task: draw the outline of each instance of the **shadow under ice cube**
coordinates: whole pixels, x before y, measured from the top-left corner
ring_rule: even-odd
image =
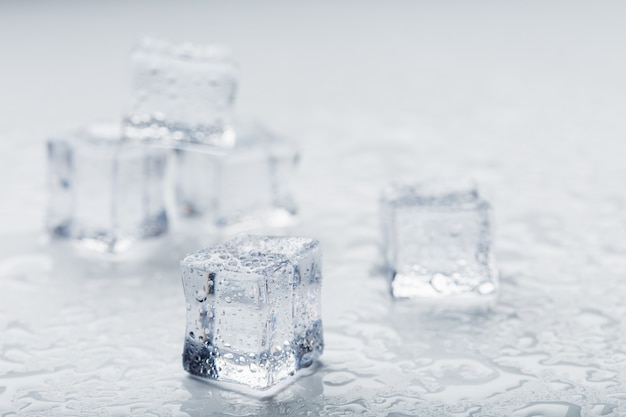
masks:
[[[393,296],[401,298],[438,298],[489,299],[495,296],[498,284],[491,251],[491,228],[490,205],[480,197],[474,186],[457,187],[430,185],[418,185],[393,185],[384,191],[381,201],[381,210],[383,229],[383,251],[391,278],[391,289]]]
[[[48,198],[47,229],[52,236],[73,239],[81,243],[84,247],[103,252],[117,252],[123,250],[134,240],[147,238],[163,234],[167,229],[168,225],[163,196],[163,186],[166,156],[163,150],[143,147],[125,143],[120,139],[119,128],[113,125],[93,125],[85,130],[47,140],[48,179]]]
[[[182,278],[187,305],[187,327],[183,357],[183,368],[193,375],[224,383],[228,387],[247,387],[261,391],[284,386],[300,370],[311,366],[324,350],[320,299],[321,283],[321,255],[318,242],[308,238],[246,236],[233,239],[225,244],[189,255],[181,262]]]

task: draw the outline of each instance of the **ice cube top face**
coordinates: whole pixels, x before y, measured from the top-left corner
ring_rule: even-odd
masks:
[[[167,230],[167,219],[164,206],[162,188],[166,157],[162,150],[146,148],[121,142],[119,128],[112,125],[94,125],[80,131],[69,134],[47,141],[48,160],[48,185],[49,203],[46,227],[53,236],[78,240],[85,247],[103,252],[115,252],[126,248],[131,240],[159,235]]]
[[[320,305],[321,275],[321,258],[318,241],[306,238],[245,236],[237,238],[223,245],[187,256],[181,263],[183,285],[187,302],[187,328],[183,358],[183,367],[193,375],[226,383],[238,384],[258,390],[266,390],[292,377],[298,370],[310,366],[323,350],[323,338]]]
[[[257,223],[277,227],[289,225],[295,220],[297,208],[291,193],[291,184],[299,158],[295,147],[287,141],[279,138],[260,128],[254,128],[237,135],[237,145],[227,153],[219,154],[192,152],[184,150],[177,151],[177,199],[180,212],[185,216],[206,215],[212,218],[214,224],[219,227],[249,223]]]
[[[144,38],[134,49],[131,55],[131,105],[130,112],[125,119],[124,135],[128,138],[170,144],[195,143],[230,146],[233,139],[229,126],[237,85],[236,67],[227,48],[209,45],[197,45],[186,43],[177,44],[151,38]]]
[[[412,186],[393,186],[384,195],[382,201],[384,252],[391,276],[391,289],[394,296],[402,298],[432,298],[452,296],[494,296],[497,288],[497,277],[491,253],[491,221],[489,204],[481,198],[475,188],[453,189]]]

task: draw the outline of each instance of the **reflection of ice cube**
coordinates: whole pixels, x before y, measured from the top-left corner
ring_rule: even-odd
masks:
[[[167,230],[167,219],[163,198],[163,186],[166,157],[163,150],[146,148],[121,142],[118,128],[114,126],[96,126],[58,138],[47,140],[49,204],[47,220],[47,228],[53,236],[76,239],[88,247],[105,252],[115,252],[123,249],[133,240],[159,235]]]
[[[493,265],[491,250],[490,207],[479,195],[474,186],[451,187],[422,184],[418,185],[394,185],[386,189],[380,202],[383,226],[383,251],[392,276],[391,287],[393,295],[397,297],[426,297],[435,298],[443,296],[494,296],[497,288],[497,275]]]
[[[204,45],[176,44],[145,37],[134,50],[131,56],[131,110],[124,120],[124,133],[125,138],[160,144],[181,146],[187,144],[199,144],[231,147],[234,139],[230,125],[230,121],[237,85],[235,66],[227,50],[221,47]]]
[[[258,125],[237,130],[237,141],[235,147],[226,153],[204,153],[185,150],[177,150],[177,199],[180,212],[185,216],[208,215],[217,226],[221,226],[251,222],[273,226],[285,226],[292,222],[297,211],[291,192],[290,185],[299,156],[292,144],[275,136]]]
[[[234,239],[225,244],[187,256],[181,263],[183,285],[187,303],[187,328],[183,358],[184,369],[194,375],[227,383],[242,384],[257,390],[266,390],[288,380],[299,370],[310,366],[323,352],[323,339],[320,308],[321,270],[321,258],[318,241],[301,238],[247,236]]]

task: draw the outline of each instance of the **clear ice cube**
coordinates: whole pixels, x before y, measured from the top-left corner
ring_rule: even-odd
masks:
[[[287,383],[299,370],[309,367],[323,352],[323,335],[320,307],[321,275],[321,255],[318,241],[306,238],[245,236],[233,239],[225,244],[189,255],[181,262],[182,278],[187,305],[187,326],[183,359],[184,369],[195,376],[262,391]]]
[[[478,193],[474,185],[430,184],[394,184],[385,190],[381,199],[381,210],[383,230],[383,240],[382,249],[391,278],[391,292],[397,298],[439,298],[460,297],[467,299],[487,299],[495,295],[498,284],[491,249],[491,227],[490,206]]]
[[[75,239],[88,248],[103,252],[116,252],[125,249],[133,240],[153,237],[166,232],[168,224],[164,201],[164,175],[167,156],[162,149],[148,148],[123,142],[120,138],[119,127],[112,125],[95,125],[80,131],[47,140],[48,162],[48,186],[49,202],[46,222],[48,231],[54,236]]]
[[[298,153],[291,143],[276,136],[258,125],[237,129],[237,141],[235,147],[224,153],[199,152],[180,149],[176,150],[176,193],[179,212],[184,216],[208,215],[216,227],[247,223],[254,223],[278,227],[286,226],[293,222],[297,213],[297,208],[291,193],[291,183],[298,160]]]
[[[196,144],[229,147],[235,142],[230,124],[237,86],[236,66],[231,58],[229,51],[223,47],[211,45],[198,45],[186,43],[177,44],[152,38],[144,38],[134,49],[131,54],[131,107],[129,113],[124,119],[124,136],[129,139],[170,146],[179,146]]]

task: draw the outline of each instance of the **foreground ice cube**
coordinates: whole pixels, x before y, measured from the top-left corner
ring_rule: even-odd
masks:
[[[198,152],[180,149],[176,151],[176,194],[179,211],[184,216],[208,215],[215,226],[224,226],[247,223],[256,223],[264,225],[280,227],[290,225],[298,211],[291,193],[291,183],[298,160],[298,154],[293,144],[273,134],[259,125],[249,125],[237,130],[237,141],[235,147],[227,153]]]
[[[225,244],[187,256],[181,263],[182,278],[187,305],[187,327],[183,359],[184,369],[196,376],[263,391],[289,381],[300,369],[309,367],[323,352],[323,335],[320,309],[321,273],[321,256],[318,242],[309,238],[244,236],[234,239]]]
[[[48,231],[54,236],[75,239],[86,247],[104,252],[116,252],[124,249],[134,240],[157,236],[166,231],[168,225],[163,196],[163,186],[166,155],[163,150],[123,143],[120,139],[119,127],[114,125],[94,125],[80,131],[47,140],[49,202],[46,222]]]
[[[131,55],[131,110],[124,120],[124,136],[129,139],[158,144],[179,146],[197,144],[225,147],[232,146],[234,138],[230,125],[231,114],[236,92],[237,82],[235,65],[228,50],[222,47],[210,45],[198,45],[186,43],[178,44],[151,38],[144,38],[134,49]]]
[[[458,296],[467,299],[485,299],[495,295],[497,287],[497,277],[491,253],[491,234],[490,205],[481,198],[474,185],[428,184],[406,185],[395,184],[384,190],[381,202],[381,209],[383,229],[383,251],[391,277],[391,292],[396,297],[415,297],[432,298]]]

